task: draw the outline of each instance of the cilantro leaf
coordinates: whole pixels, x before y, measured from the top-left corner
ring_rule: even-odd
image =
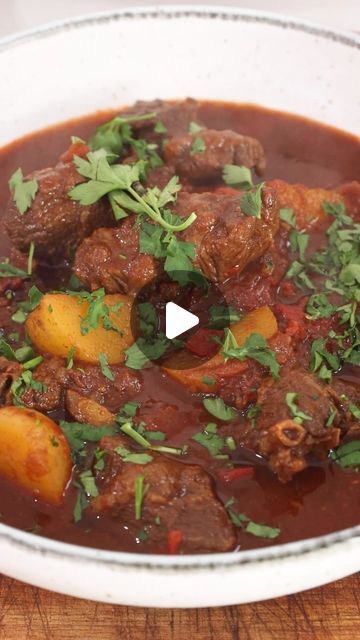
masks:
[[[236,309],[230,305],[213,305],[209,308],[210,318],[207,326],[212,329],[218,329],[227,328],[229,325],[239,321],[241,317],[241,313]]]
[[[203,130],[203,127],[197,123],[193,121],[192,120],[189,124],[188,131],[190,134],[198,133]]]
[[[153,460],[152,456],[146,453],[136,453],[131,451],[124,447],[119,446],[114,449],[115,453],[120,456],[122,460],[126,463],[131,463],[136,464],[143,465],[147,464]]]
[[[33,179],[26,181],[24,180],[21,168],[18,168],[12,175],[9,180],[9,187],[18,210],[22,216],[30,207],[35,197],[39,187],[37,180]]]

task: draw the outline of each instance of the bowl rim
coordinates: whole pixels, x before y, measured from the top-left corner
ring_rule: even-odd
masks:
[[[6,524],[0,523],[0,540],[25,552],[30,551],[43,556],[48,556],[124,568],[149,569],[165,572],[172,570],[194,570],[235,568],[241,565],[262,563],[266,561],[275,561],[302,556],[334,546],[339,547],[355,539],[360,538],[360,525],[327,534],[298,541],[244,551],[236,551],[221,553],[174,556],[105,550],[68,543],[26,532]],[[132,19],[167,19],[190,18],[233,21],[265,24],[269,26],[300,31],[316,37],[320,37],[344,46],[360,49],[360,34],[353,33],[279,13],[226,6],[201,4],[191,5],[176,4],[171,6],[161,5],[139,6],[101,12],[97,12],[54,21],[9,35],[0,39],[0,54],[12,48],[32,41],[51,37],[64,31]]]

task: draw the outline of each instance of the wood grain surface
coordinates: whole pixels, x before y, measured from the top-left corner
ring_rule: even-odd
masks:
[[[0,640],[223,640],[357,640],[360,636],[360,574],[331,584],[325,587],[278,599],[247,605],[209,609],[174,610],[145,609],[101,604],[60,595],[32,587],[0,575]]]

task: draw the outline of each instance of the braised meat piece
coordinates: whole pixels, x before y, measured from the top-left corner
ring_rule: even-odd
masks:
[[[129,217],[122,222],[119,227],[110,229],[106,228],[97,229],[89,238],[85,239],[76,252],[74,267],[75,275],[91,290],[95,290],[103,286],[107,293],[126,292],[135,292],[149,282],[159,273],[160,265],[153,257],[139,252],[139,228],[135,224],[134,217]]]
[[[14,380],[18,378],[21,374],[21,365],[16,362],[12,362],[4,357],[0,356],[0,405],[12,404],[12,399],[11,386]]]
[[[166,129],[165,136],[170,137],[182,134],[187,133],[191,122],[201,123],[199,116],[200,103],[193,99],[189,98],[180,102],[163,101],[159,99],[151,101],[137,101],[134,106],[122,112],[121,115],[143,115],[151,113],[155,114],[154,118],[143,121],[133,121],[131,124],[132,129],[137,132],[139,137],[149,140],[154,140],[159,138],[158,134],[154,133],[154,127],[156,123],[160,121]]]
[[[319,221],[326,220],[328,217],[323,208],[324,202],[335,203],[344,203],[347,208],[348,213],[356,220],[360,214],[360,183],[355,181],[342,186],[336,190],[329,190],[321,188],[309,188],[302,184],[290,184],[282,180],[274,180],[266,184],[276,192],[279,208],[291,208],[294,213],[298,228],[301,229],[309,229]]]
[[[51,411],[63,408],[65,401],[70,408],[70,412],[75,416],[80,415],[81,407],[75,408],[75,398],[66,396],[69,390],[74,391],[83,398],[88,398],[111,411],[117,412],[125,402],[136,395],[141,389],[141,378],[140,374],[121,365],[112,365],[111,370],[115,380],[110,380],[104,376],[99,366],[82,363],[67,371],[64,359],[54,357],[48,357],[33,371],[33,379],[43,385],[43,389],[26,388],[21,395],[21,401],[27,406],[42,411]]]
[[[182,177],[188,178],[195,182],[211,180],[221,177],[224,165],[229,164],[244,165],[250,169],[255,168],[260,175],[266,166],[264,151],[260,143],[256,139],[242,135],[230,130],[218,131],[205,128],[197,133],[190,133],[170,139],[164,146],[164,156],[166,163],[174,167],[174,171]]]
[[[337,426],[339,420],[334,401],[328,387],[324,385],[312,374],[300,369],[291,369],[283,372],[279,381],[269,380],[265,381],[258,391],[257,402],[260,412],[256,420],[256,428],[250,434],[249,438],[255,442],[255,448],[262,454],[268,457],[270,467],[278,476],[281,481],[286,482],[291,479],[294,475],[308,466],[308,458],[310,454],[319,459],[323,459],[327,457],[329,450],[339,444],[340,430]],[[335,411],[330,425],[326,424]],[[291,410],[291,403],[295,410]]]
[[[52,411],[62,407],[64,399],[64,395],[68,377],[65,362],[62,358],[54,357],[48,357],[33,371],[33,379],[44,386],[40,389],[26,387],[21,396],[21,402],[26,406],[42,412]]]
[[[275,193],[265,186],[262,191],[262,209],[260,218],[246,215],[241,210],[241,194],[228,195],[209,193],[180,193],[175,208],[176,212],[182,216],[186,217],[195,211],[198,219],[183,233],[184,240],[194,244],[196,249],[195,264],[200,267],[206,277],[215,282],[222,282],[227,278],[239,273],[245,268],[247,264],[256,260],[261,256],[271,247],[274,235],[278,227],[278,211]]]
[[[105,437],[100,442],[100,449],[106,451],[104,476],[96,481],[101,494],[92,500],[91,507],[93,512],[97,514],[107,513],[124,521],[131,530],[138,531],[141,527],[147,532],[150,540],[165,551],[169,550],[169,538],[174,531],[178,532],[178,545],[177,552],[186,553],[231,551],[236,545],[234,529],[223,506],[214,494],[210,478],[198,465],[189,465],[154,454],[151,462],[144,464],[135,464],[131,462],[123,462],[121,456],[116,453],[116,448],[125,446],[123,437]],[[139,476],[143,476],[143,486],[148,486],[142,502],[141,517],[137,523],[134,518],[135,480]]]
[[[75,390],[82,395],[92,399],[104,406],[110,411],[115,412],[119,410],[123,404],[132,398],[140,392],[142,383],[141,374],[136,371],[121,365],[111,365],[111,371],[115,380],[110,380],[102,373],[101,368],[95,365],[88,364],[75,367],[68,372],[68,377],[67,388]]]
[[[72,200],[68,194],[71,188],[85,180],[77,172],[72,162],[59,162],[55,167],[33,172],[26,180],[36,178],[39,187],[31,206],[22,216],[19,212],[11,196],[5,209],[4,220],[5,228],[12,242],[19,251],[28,252],[31,241],[35,243],[37,257],[50,262],[54,262],[69,254],[69,250],[77,245],[96,228],[114,224],[113,214],[106,200],[102,200],[92,205],[85,206]]]

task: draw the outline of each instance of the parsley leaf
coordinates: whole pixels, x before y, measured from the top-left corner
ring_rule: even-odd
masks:
[[[141,520],[142,506],[143,500],[150,486],[149,484],[144,485],[145,476],[141,475],[137,475],[135,479],[135,520]]]
[[[200,154],[205,152],[206,150],[206,145],[205,141],[201,138],[200,137],[196,137],[193,142],[192,142],[190,151],[190,155]]]
[[[240,312],[232,306],[222,305],[213,305],[209,308],[210,318],[207,326],[212,329],[221,329],[226,328],[230,325],[240,320],[241,316]]]
[[[290,411],[291,415],[294,419],[294,422],[301,424],[306,420],[312,420],[312,417],[300,410],[296,403],[298,396],[298,394],[294,392],[287,392],[286,395],[286,403]]]
[[[280,208],[279,211],[279,216],[282,221],[285,222],[291,226],[291,227],[296,228],[296,219],[294,214],[294,210],[291,208]]]
[[[244,214],[252,217],[261,218],[261,211],[262,201],[261,196],[263,187],[265,183],[263,182],[256,185],[253,189],[246,192],[241,196],[240,203],[241,209]]]
[[[108,364],[108,360],[106,354],[104,353],[99,353],[99,361],[101,369],[102,372],[105,377],[111,381],[114,381],[114,375],[111,370]]]
[[[191,134],[197,133],[203,130],[203,127],[197,123],[193,121],[191,121],[188,128],[188,132]]]
[[[34,199],[39,187],[37,180],[33,179],[26,181],[24,180],[21,168],[18,168],[9,179],[9,187],[18,210],[22,216],[30,207]]]
[[[222,175],[224,182],[228,185],[241,190],[245,189],[249,189],[254,187],[252,179],[251,170],[245,166],[241,166],[226,164],[223,169],[223,173]]]
[[[220,397],[211,397],[203,399],[203,404],[206,410],[212,415],[220,420],[225,421],[230,421],[234,419],[237,414],[236,410],[231,407],[227,406],[224,402]]]
[[[96,442],[100,441],[102,437],[107,436],[114,435],[115,431],[114,428],[108,425],[96,426],[91,424],[74,422],[60,421],[59,425],[68,441],[70,448],[75,455],[83,450],[87,442]]]
[[[275,353],[268,347],[267,342],[261,334],[255,333],[252,334],[247,338],[242,346],[234,346],[236,343],[235,337],[231,333],[231,345],[229,345],[229,334],[232,332],[229,329],[225,330],[226,335],[223,350],[223,354],[225,358],[234,358],[243,361],[247,358],[255,360],[264,366],[268,367],[272,376],[275,378],[279,377],[280,366],[276,359]]]
[[[115,453],[120,456],[122,460],[126,463],[131,463],[136,464],[143,465],[147,464],[153,460],[152,456],[146,453],[136,453],[131,451],[124,447],[119,446],[114,449]]]
[[[212,456],[216,456],[220,454],[222,450],[225,445],[225,439],[218,435],[217,431],[218,427],[215,423],[209,423],[202,432],[195,434],[192,439],[207,449]]]
[[[0,278],[9,277],[17,277],[23,279],[27,279],[30,275],[25,271],[11,264],[7,261],[5,261],[0,263]]]
[[[90,470],[86,470],[79,475],[79,479],[84,489],[86,494],[91,497],[97,497],[99,494],[99,492],[96,485],[95,480]]]
[[[230,518],[234,525],[244,530],[245,532],[255,536],[260,537],[271,539],[277,538],[280,535],[281,531],[279,528],[261,524],[255,522],[249,519],[245,514],[241,513],[237,513],[230,508],[234,502],[234,498],[230,498],[225,505],[225,507],[229,514]]]
[[[353,440],[342,445],[335,450],[330,454],[332,459],[344,468],[353,467],[360,467],[360,440]]]

